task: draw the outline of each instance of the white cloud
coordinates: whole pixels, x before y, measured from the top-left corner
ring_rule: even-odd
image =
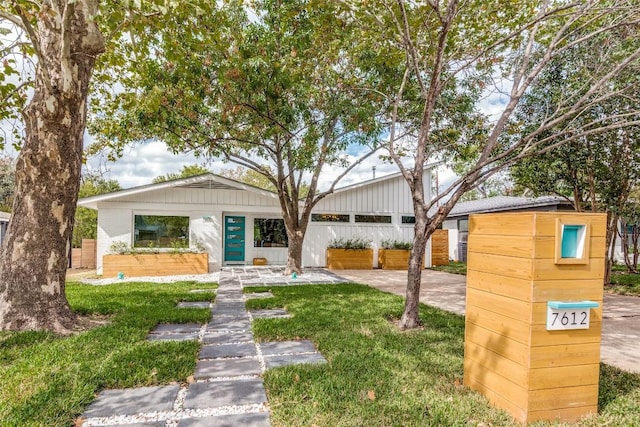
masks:
[[[165,144],[158,141],[153,141],[136,145],[126,150],[123,156],[114,162],[105,162],[104,159],[94,158],[88,160],[86,168],[89,172],[100,171],[105,178],[117,180],[123,188],[127,188],[149,184],[155,177],[178,172],[186,165],[202,164],[203,160],[197,158],[192,154],[180,154],[176,155],[169,152]]]

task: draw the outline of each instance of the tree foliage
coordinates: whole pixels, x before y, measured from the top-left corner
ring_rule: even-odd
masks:
[[[364,3],[345,1],[351,8],[353,19],[359,23],[363,35],[359,50],[385,52],[385,62],[370,60],[372,73],[379,75],[375,88],[394,102],[389,114],[391,142],[388,146],[390,156],[401,170],[411,190],[416,218],[415,237],[408,275],[407,299],[400,327],[411,328],[419,325],[418,308],[422,258],[427,240],[463,195],[518,160],[601,131],[597,121],[570,130],[565,129],[549,138],[539,138],[564,121],[570,121],[605,101],[618,98],[627,88],[612,88],[609,81],[637,63],[640,53],[636,30],[640,9],[627,1],[541,2],[536,1],[494,2],[453,0],[420,2],[373,0]],[[557,108],[551,110],[533,127],[529,120],[512,122],[513,113],[533,84],[551,67],[554,59],[573,54],[596,42],[603,43],[598,60],[593,66],[576,68],[577,74],[570,77],[581,82],[580,90],[566,90]],[[425,163],[440,158],[460,172],[460,178],[433,200],[427,200],[422,178]],[[498,101],[502,107],[497,117],[489,118],[482,111],[482,99],[490,95],[499,96]],[[634,123],[630,115],[614,115],[609,129],[620,129]],[[396,141],[397,133],[409,133],[411,137]],[[438,203],[439,207],[429,214],[429,208]],[[381,70],[394,70],[390,75]],[[411,154],[407,163],[406,152]]]
[[[97,239],[97,228],[98,212],[92,209],[81,207],[76,207],[75,222],[73,232],[72,247],[82,247],[82,239]],[[81,198],[99,195],[121,190],[120,184],[115,180],[106,180],[99,176],[89,175],[83,177],[81,182],[78,196]]]
[[[168,26],[168,30],[158,33],[153,44],[148,46],[155,53],[136,63],[135,70],[129,70],[124,92],[108,98],[107,114],[97,116],[92,129],[102,135],[97,147],[110,147],[118,154],[124,143],[159,137],[174,151],[192,151],[201,156],[220,157],[252,171],[270,183],[278,195],[289,238],[289,269],[300,271],[302,242],[313,206],[330,192],[346,172],[337,176],[327,191],[318,190],[318,178],[327,165],[338,165],[350,170],[375,149],[381,129],[380,116],[386,101],[373,91],[363,90],[357,68],[351,59],[348,48],[356,35],[351,24],[339,17],[346,11],[339,3],[331,2],[266,0],[262,1],[225,3],[224,7],[210,14],[192,15],[183,27]],[[360,160],[346,153],[354,143],[369,146]],[[302,206],[298,203],[304,192],[307,196]]]
[[[11,212],[11,207],[13,200],[15,189],[15,159],[7,155],[5,155],[0,157],[0,211]]]
[[[199,175],[210,173],[210,171],[204,166],[195,164],[197,165],[184,165],[181,170],[177,173],[167,173],[169,174],[159,176],[153,179],[152,183],[159,183],[177,179],[186,178]]]
[[[176,1],[154,0],[143,2],[100,2],[96,0],[8,0],[0,3],[0,116],[3,132],[0,136],[0,144],[10,143],[21,150],[16,162],[16,187],[9,230],[3,244],[3,256],[0,260],[0,329],[46,329],[66,333],[74,326],[75,316],[69,307],[64,291],[68,257],[80,181],[89,90],[97,59],[110,47],[119,46],[121,40],[135,41],[134,30],[146,29],[138,33],[144,38],[154,38],[151,23],[164,24],[158,17],[173,8],[180,9]],[[116,67],[130,59],[122,50],[114,49],[97,69],[107,65]],[[7,121],[11,127],[5,132]],[[131,31],[125,37],[122,31]]]

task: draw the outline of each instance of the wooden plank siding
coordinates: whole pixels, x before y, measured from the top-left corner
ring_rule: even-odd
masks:
[[[549,212],[471,215],[469,225],[464,380],[466,385],[482,393],[495,405],[506,410],[523,424],[544,419],[572,422],[597,410],[602,313],[606,215],[600,214],[584,214]],[[590,329],[550,331],[546,330],[547,304],[549,300],[571,301],[590,300],[598,302],[601,306],[591,310]],[[557,221],[558,217],[565,224],[587,224],[589,254],[585,264],[555,264]]]
[[[432,252],[431,259],[431,265],[435,266],[440,265],[449,265],[449,230],[436,230],[431,237],[431,248]]]

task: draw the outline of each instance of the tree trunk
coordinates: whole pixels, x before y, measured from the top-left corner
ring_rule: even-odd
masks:
[[[33,330],[44,329],[64,333],[73,327],[75,318],[69,307],[65,294],[65,279],[80,177],[88,86],[96,55],[104,50],[104,42],[92,18],[97,11],[97,3],[89,0],[76,2],[57,2],[57,9],[71,11],[70,19],[65,20],[51,8],[38,14],[39,53],[33,98],[23,113],[26,137],[16,164],[16,192],[11,219],[0,262],[0,330]]]
[[[412,248],[409,259],[409,266],[407,276],[407,286],[404,311],[399,324],[400,329],[404,330],[418,327],[421,323],[419,316],[419,301],[423,263],[427,238],[422,225],[422,232],[418,232],[418,217],[416,214],[416,232],[414,236]],[[425,222],[422,216],[421,222]]]
[[[413,195],[415,220],[413,244],[409,259],[409,265],[407,275],[407,286],[404,311],[399,323],[399,326],[402,330],[415,328],[421,325],[419,315],[419,301],[423,263],[425,248],[428,237],[426,232],[427,228],[427,217],[424,206],[422,202],[424,191],[421,178],[412,190]]]
[[[287,262],[284,274],[286,275],[290,275],[295,272],[297,275],[302,274],[302,251],[304,238],[304,234],[298,230],[293,230],[293,233],[288,234],[288,251]]]
[[[606,243],[605,266],[603,285],[606,286],[610,284],[611,273],[615,256],[615,246],[617,231],[619,216],[611,212],[608,212],[607,217]]]

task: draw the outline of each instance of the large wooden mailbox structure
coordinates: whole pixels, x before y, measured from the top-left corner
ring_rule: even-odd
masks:
[[[587,414],[597,412],[606,224],[606,215],[547,212],[471,215],[469,226],[464,372],[464,384],[483,393],[495,405],[506,410],[523,424],[543,419],[573,421]]]

